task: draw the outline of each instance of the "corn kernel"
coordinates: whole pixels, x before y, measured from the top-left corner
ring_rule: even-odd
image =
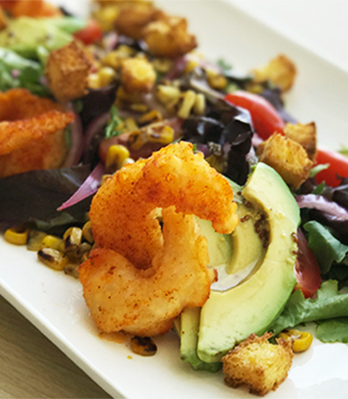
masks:
[[[195,102],[196,96],[195,92],[193,90],[189,90],[184,94],[183,99],[183,101],[179,109],[178,114],[179,117],[185,119],[189,117],[190,115],[191,110]]]
[[[53,269],[58,271],[63,270],[68,261],[67,257],[61,252],[55,249],[49,248],[44,248],[38,251],[38,259],[43,263]]]
[[[147,136],[148,142],[154,142],[164,144],[169,144],[173,142],[174,136],[174,131],[172,127],[165,125],[163,126],[159,126],[159,128],[155,127],[152,128],[148,130]]]
[[[170,71],[170,70],[173,66],[173,62],[171,59],[167,58],[156,58],[153,62],[154,69],[158,72],[162,73],[166,73]]]
[[[110,67],[103,67],[98,71],[99,83],[100,87],[103,87],[108,85],[113,82],[116,78],[116,74],[115,70]]]
[[[109,147],[106,158],[106,168],[109,169],[113,168],[117,171],[119,169],[124,160],[130,156],[130,152],[129,151],[125,146],[121,145],[113,145]]]
[[[219,90],[223,90],[227,85],[227,80],[224,76],[212,69],[208,69],[207,68],[206,73],[208,80],[209,85],[213,88]]]
[[[62,239],[58,237],[51,235],[46,235],[42,240],[41,244],[41,248],[50,248],[58,250],[62,252],[64,252],[64,243]]]
[[[179,101],[180,99],[181,93],[178,87],[173,86],[161,85],[156,86],[156,90],[155,94],[158,100],[163,104],[175,103]]]
[[[140,116],[137,121],[140,126],[149,124],[150,123],[158,122],[162,120],[163,120],[163,118],[161,114],[158,110],[153,110],[151,111],[146,113]]]
[[[195,68],[199,66],[199,62],[196,60],[189,60],[186,64],[185,66],[184,73],[188,73],[195,69]]]
[[[17,245],[24,245],[27,243],[29,234],[29,229],[22,226],[18,226],[6,230],[4,234],[4,237],[6,241],[12,244]]]
[[[85,240],[92,244],[94,243],[94,240],[92,228],[91,222],[90,220],[86,222],[82,228],[82,233]]]
[[[101,87],[99,74],[97,73],[91,73],[88,77],[88,88],[93,89],[99,89]]]
[[[74,259],[78,257],[79,247],[81,243],[82,239],[82,229],[77,227],[72,227],[67,230],[66,231],[63,236],[65,253],[69,258],[70,259]]]
[[[289,340],[292,341],[292,348],[294,353],[299,353],[307,350],[311,346],[313,339],[312,333],[299,331],[300,330],[290,329],[292,330],[287,330],[279,334],[279,337],[289,341]]]
[[[203,115],[205,110],[206,105],[205,96],[201,93],[200,93],[196,95],[196,96],[193,108],[194,113],[199,116]]]

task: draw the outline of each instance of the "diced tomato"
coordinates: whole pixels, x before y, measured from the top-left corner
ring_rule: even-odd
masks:
[[[103,32],[100,25],[99,24],[96,20],[92,19],[90,19],[87,24],[86,27],[78,31],[74,34],[74,37],[82,41],[85,45],[89,45],[99,40],[103,37]]]
[[[259,95],[243,91],[236,91],[226,95],[225,100],[234,105],[247,109],[250,113],[256,133],[264,140],[270,137],[275,132],[282,133],[284,128],[285,123],[271,103]]]
[[[341,180],[336,176],[344,177],[348,178],[348,157],[345,156],[337,152],[331,150],[323,149],[318,148],[318,151],[316,160],[317,164],[330,164],[329,168],[320,172],[316,175],[316,179],[318,183],[325,181],[326,184],[336,188],[340,184]]]
[[[298,254],[296,263],[294,268],[294,272],[297,282],[295,289],[301,289],[303,293],[306,298],[312,297],[320,287],[322,280],[318,263],[316,258],[313,252],[308,245],[308,243],[305,237],[300,229],[298,229]]]

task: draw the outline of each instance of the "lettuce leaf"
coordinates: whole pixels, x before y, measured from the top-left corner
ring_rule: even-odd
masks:
[[[89,210],[90,198],[88,198],[62,212],[57,211],[58,207],[75,193],[88,176],[90,172],[89,165],[83,165],[74,167],[46,170],[36,170],[0,179],[0,226],[1,230],[17,225],[29,222],[34,223],[41,229],[48,230],[56,226],[60,226],[73,223],[77,221],[83,222],[85,218],[85,213]]]
[[[320,322],[316,329],[316,337],[321,341],[327,343],[341,342],[342,343],[348,343],[348,317],[339,318],[330,320],[326,320],[322,322]]]
[[[338,264],[342,262],[346,256],[348,252],[348,246],[342,243],[334,237],[328,229],[321,224],[315,221],[311,221],[304,224],[304,228],[308,233],[308,242],[309,246],[314,253],[319,264],[322,274],[324,275],[329,272],[331,267],[334,262],[338,263]]]
[[[291,328],[301,323],[343,317],[348,317],[348,294],[343,294],[338,291],[338,282],[334,280],[329,280],[322,283],[322,285],[318,291],[317,299],[305,298],[301,290],[296,290],[290,297],[283,311],[273,322],[269,329],[271,331],[276,335],[283,330],[287,328]]]

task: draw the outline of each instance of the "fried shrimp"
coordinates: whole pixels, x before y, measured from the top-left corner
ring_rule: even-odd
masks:
[[[0,92],[0,177],[4,177],[36,169],[45,169],[54,168],[60,166],[66,155],[67,151],[67,147],[64,128],[74,119],[74,115],[69,112],[63,112],[62,108],[52,100],[38,97],[33,95],[25,89],[13,89],[3,93]]]
[[[90,258],[80,266],[79,274],[84,290],[84,298],[98,327],[105,332],[123,331],[142,336],[150,336],[166,333],[172,326],[174,320],[185,307],[202,306],[208,298],[211,284],[215,279],[215,272],[207,267],[209,260],[206,238],[200,234],[194,215],[212,222],[215,229],[222,233],[229,233],[237,226],[236,205],[233,201],[233,193],[227,180],[204,161],[202,154],[193,154],[192,144],[182,142],[167,146],[146,159],[124,167],[103,184],[93,199],[90,214],[94,236],[97,248],[91,252]],[[163,230],[158,219],[159,209],[162,215]]]

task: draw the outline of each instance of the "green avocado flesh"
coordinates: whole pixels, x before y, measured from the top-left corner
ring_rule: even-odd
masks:
[[[41,46],[50,51],[61,47],[72,41],[72,35],[58,26],[49,18],[35,19],[27,17],[21,17],[16,19],[11,20],[7,27],[0,32],[0,46],[11,50],[25,57],[32,58],[36,57],[37,48]]]
[[[293,272],[297,247],[294,239],[300,220],[299,208],[290,191],[280,176],[270,167],[262,163],[258,163],[242,191],[244,202],[235,194],[235,199],[238,204],[239,225],[232,234],[232,239],[225,242],[232,247],[229,251],[225,249],[221,252],[229,254],[225,262],[210,265],[218,270],[219,281],[213,284],[209,299],[201,309],[185,310],[182,316],[180,325],[181,357],[192,364],[194,369],[216,370],[223,356],[237,344],[245,339],[252,333],[261,334],[265,332],[273,320],[282,310],[292,291],[296,281]],[[268,245],[256,225],[260,219],[260,215],[264,216],[263,229],[266,224],[269,235]],[[210,235],[205,229],[201,232],[210,240]]]

